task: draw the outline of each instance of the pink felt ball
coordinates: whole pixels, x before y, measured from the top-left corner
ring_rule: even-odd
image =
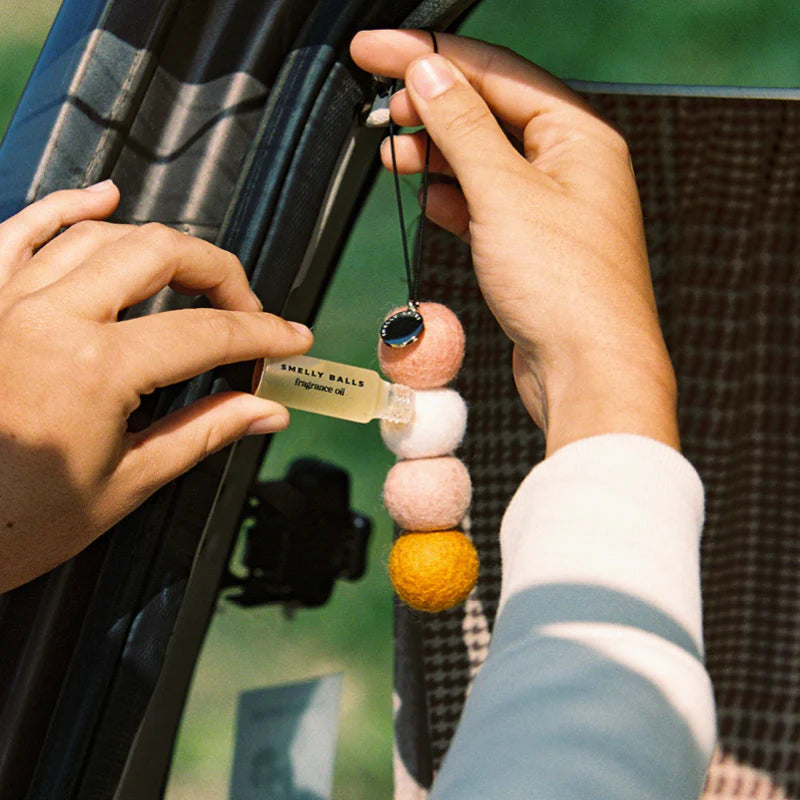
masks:
[[[389,514],[399,527],[409,531],[438,531],[457,527],[464,517],[469,507],[471,499],[471,482],[467,467],[458,459],[450,456],[400,461],[393,466],[387,475],[383,490],[384,503]]]
[[[438,303],[424,302],[419,304],[418,309],[424,320],[424,333],[418,341],[403,348],[392,348],[381,341],[377,350],[381,369],[391,381],[403,384],[415,389],[427,389],[443,387],[457,375],[463,361],[465,345],[464,331],[456,315],[447,307]],[[402,309],[395,309],[392,314]]]

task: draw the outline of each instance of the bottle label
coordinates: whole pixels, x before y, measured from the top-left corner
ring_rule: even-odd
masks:
[[[382,405],[388,395],[389,386],[376,372],[362,368],[328,361],[306,355],[265,362],[256,389],[256,394],[276,401],[288,407],[360,422],[366,422],[378,416],[384,416],[386,412]]]
[[[329,370],[311,369],[283,361],[279,366],[282,372],[293,373],[299,376],[294,380],[295,386],[311,391],[334,392],[341,396],[346,392],[336,392],[336,390],[347,386],[364,388],[365,380]]]

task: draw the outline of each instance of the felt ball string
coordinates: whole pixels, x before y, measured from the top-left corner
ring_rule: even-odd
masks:
[[[395,128],[390,120],[389,136],[408,291],[408,307],[392,310],[381,325],[378,352],[380,367],[389,380],[415,389],[414,418],[400,425],[381,421],[381,433],[385,444],[399,459],[388,473],[383,489],[384,505],[400,529],[389,556],[389,572],[395,590],[402,601],[416,609],[429,612],[443,611],[464,601],[477,581],[479,566],[478,555],[469,537],[460,529],[468,513],[472,491],[470,476],[465,465],[454,454],[463,439],[467,421],[467,405],[456,391],[448,387],[462,366],[465,348],[464,330],[455,314],[443,304],[417,301],[427,198],[430,143],[427,139],[422,181],[421,213],[414,264],[409,258],[394,143]],[[435,35],[431,32],[434,52],[439,52]]]
[[[421,212],[417,234],[417,244],[414,261],[412,262],[407,239],[399,175],[396,164],[395,135],[396,129],[393,121],[389,115],[388,124],[396,203],[400,228],[408,296],[407,306],[403,309],[397,309],[384,320],[380,330],[381,340],[390,348],[403,348],[415,342],[423,335],[425,324],[423,317],[419,312],[418,291],[424,229],[426,217],[431,140],[427,136],[422,178],[422,187],[420,201]],[[434,53],[438,53],[438,43],[434,32],[430,31]]]

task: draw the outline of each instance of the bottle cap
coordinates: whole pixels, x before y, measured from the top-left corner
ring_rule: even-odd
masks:
[[[389,389],[388,400],[386,404],[385,411],[382,417],[391,423],[398,424],[408,423],[412,420],[414,411],[414,390],[402,384],[391,384]]]

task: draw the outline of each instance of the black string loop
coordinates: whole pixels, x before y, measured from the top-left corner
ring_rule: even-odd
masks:
[[[396,126],[390,116],[389,125],[389,138],[396,198],[402,243],[408,294],[408,305],[410,309],[415,311],[419,303],[418,296],[422,257],[423,239],[427,207],[431,142],[430,136],[426,135],[426,145],[422,176],[420,206],[421,212],[417,235],[416,248],[413,263],[410,256],[405,224],[399,176],[398,172],[394,139],[397,132]],[[434,32],[430,29],[427,33],[431,36],[434,53],[438,53],[438,42]]]

